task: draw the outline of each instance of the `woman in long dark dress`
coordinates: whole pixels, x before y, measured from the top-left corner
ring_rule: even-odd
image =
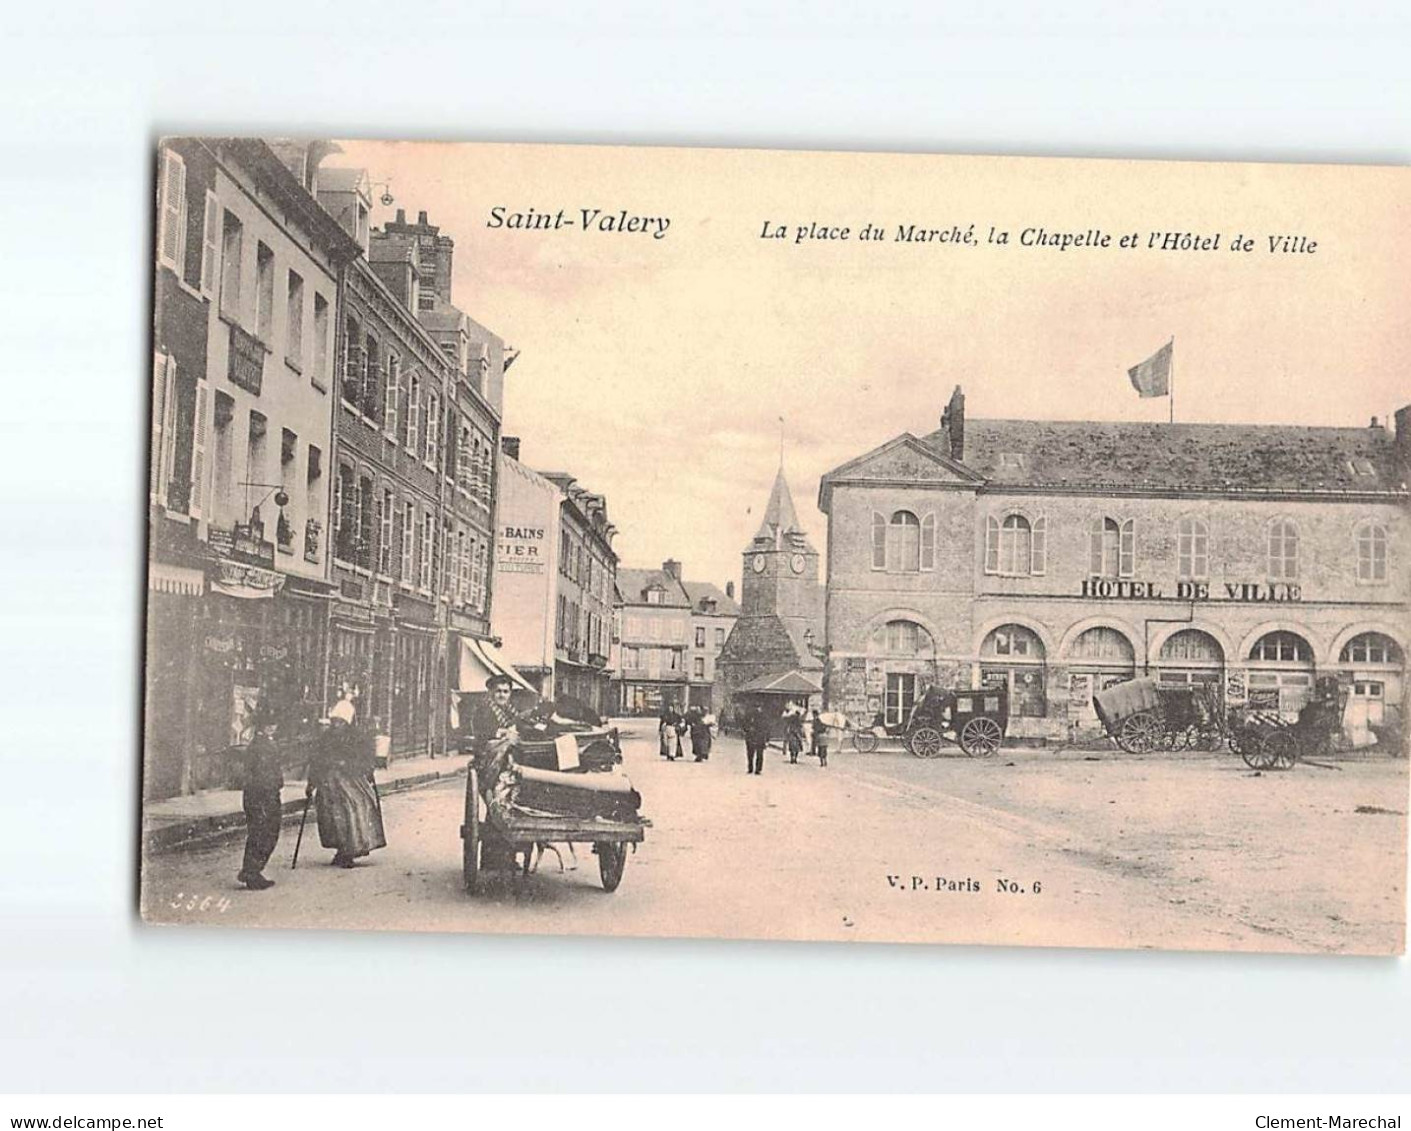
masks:
[[[308,791],[315,796],[320,843],[325,847],[336,849],[332,864],[352,868],[355,860],[385,846],[386,840],[380,807],[373,783],[376,762],[372,735],[353,725],[354,711],[348,700],[341,700],[330,713],[330,727],[322,734],[309,769]]]

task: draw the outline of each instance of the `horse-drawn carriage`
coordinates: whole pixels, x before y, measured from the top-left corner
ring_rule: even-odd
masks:
[[[1009,709],[1008,689],[1002,686],[991,686],[976,690],[929,688],[917,702],[904,723],[888,727],[879,717],[872,727],[855,731],[852,740],[858,752],[869,753],[876,750],[884,738],[899,738],[913,756],[924,758],[938,757],[946,740],[955,742],[968,757],[993,755],[1003,742],[1008,723]]]
[[[1296,721],[1290,722],[1274,710],[1247,707],[1232,709],[1229,722],[1229,744],[1251,768],[1258,770],[1289,770],[1302,758],[1327,755],[1332,752],[1334,739],[1340,730],[1349,690],[1331,675],[1316,679],[1312,697],[1300,708]]]

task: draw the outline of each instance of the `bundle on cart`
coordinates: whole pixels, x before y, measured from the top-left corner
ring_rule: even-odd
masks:
[[[514,772],[515,779],[508,797],[509,804],[518,811],[618,821],[638,820],[641,798],[626,776],[620,773],[577,773],[540,769],[520,764]]]

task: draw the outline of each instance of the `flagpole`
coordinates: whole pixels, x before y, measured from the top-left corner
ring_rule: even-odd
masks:
[[[1175,372],[1174,355],[1174,334],[1170,340],[1171,352],[1171,360],[1169,376],[1169,416],[1168,423],[1174,424],[1174,407],[1175,397],[1174,393],[1175,385],[1174,376]]]

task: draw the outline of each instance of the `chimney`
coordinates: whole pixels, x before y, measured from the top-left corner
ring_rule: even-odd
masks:
[[[725,585],[725,595],[733,601],[735,594],[735,589],[733,580],[728,580]]]
[[[512,459],[516,460],[520,460],[520,454],[521,438],[516,436],[502,435],[501,440],[501,447],[505,455]]]
[[[961,385],[956,385],[941,418],[941,427],[947,434],[950,457],[959,462],[964,459],[964,406],[965,400]]]
[[[400,225],[406,223],[406,218],[405,209],[399,207],[396,211],[396,223]]]
[[[662,571],[678,582],[681,580],[681,563],[674,559],[668,559],[662,563]]]
[[[1393,450],[1398,468],[1405,479],[1411,483],[1411,404],[1397,410],[1394,414],[1394,429]]]
[[[428,213],[424,210],[418,212],[418,225],[424,226],[428,226]]]

